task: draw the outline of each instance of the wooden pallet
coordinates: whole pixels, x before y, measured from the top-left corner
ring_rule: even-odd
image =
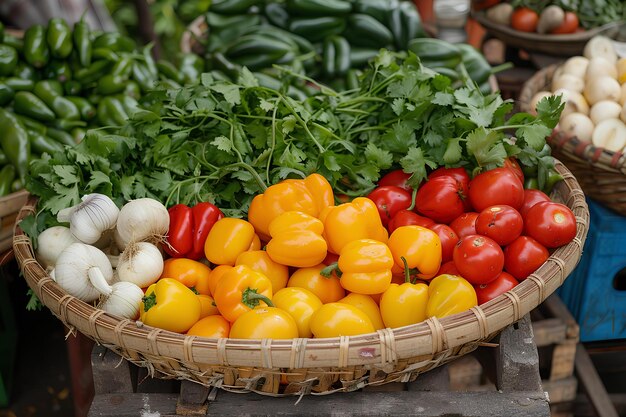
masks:
[[[453,391],[451,386],[469,382],[467,367],[454,369],[450,364],[439,367],[422,375],[414,382],[406,384],[398,383],[367,387],[356,392],[325,395],[309,395],[301,397],[272,397],[255,394],[237,394],[214,388],[209,388],[187,381],[158,380],[148,377],[144,369],[131,365],[103,346],[95,346],[92,353],[92,364],[95,394],[88,416],[96,417],[151,415],[170,416],[194,415],[235,416],[268,415],[309,416],[318,415],[352,416],[405,415],[436,416],[453,415],[461,417],[520,416],[550,416],[548,399],[541,385],[537,348],[533,341],[529,315],[516,323],[506,328],[495,341],[494,347],[482,347],[472,354],[477,360],[492,363],[496,382],[491,390],[476,391]]]

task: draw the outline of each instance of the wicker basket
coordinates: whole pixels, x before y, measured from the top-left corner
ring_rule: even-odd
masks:
[[[548,140],[552,148],[553,156],[562,161],[577,179],[586,195],[621,214],[626,216],[626,155],[622,152],[614,152],[595,146],[590,142],[581,140],[576,137],[568,136],[557,128]],[[519,97],[521,111],[529,112],[531,99],[538,91],[549,91],[552,77],[558,66],[552,65],[539,71],[524,84]]]
[[[589,214],[583,193],[574,177],[560,162],[556,169],[566,178],[555,187],[553,199],[568,205],[577,217],[577,235],[571,243],[556,250],[538,270],[512,290],[479,307],[441,319],[432,318],[418,324],[356,336],[322,339],[259,340],[213,339],[184,335],[147,326],[140,322],[126,319],[121,320],[69,295],[54,282],[35,259],[31,242],[19,227],[19,220],[36,211],[36,199],[32,197],[20,212],[13,241],[16,257],[27,283],[51,312],[71,329],[77,330],[132,362],[147,369],[154,377],[186,379],[205,385],[241,392],[252,391],[273,396],[282,395],[326,394],[342,391],[352,391],[368,385],[412,381],[420,374],[470,352],[536,307],[560,286],[580,259],[588,228]]]

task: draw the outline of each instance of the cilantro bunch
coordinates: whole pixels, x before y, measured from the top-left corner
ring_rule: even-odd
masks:
[[[160,89],[148,95],[126,125],[118,129],[91,129],[80,144],[32,163],[27,189],[40,198],[40,208],[49,215],[77,203],[82,195],[94,192],[108,194],[120,204],[133,198],[152,197],[170,206],[177,203],[192,204],[199,201],[209,201],[219,206],[226,215],[244,217],[252,197],[283,178],[300,178],[315,172],[325,175],[336,192],[354,196],[368,194],[385,171],[399,167],[412,174],[410,181],[415,187],[425,179],[429,170],[441,166],[463,166],[475,173],[502,165],[507,157],[516,155],[523,165],[536,167],[544,173],[553,166],[553,159],[542,152],[546,138],[558,121],[563,106],[558,97],[541,100],[537,117],[522,113],[508,117],[514,105],[497,94],[484,95],[469,81],[465,87],[452,89],[449,79],[422,66],[417,56],[382,50],[361,79],[361,89],[339,93],[319,84],[319,93],[300,103],[286,95],[289,78],[298,76],[284,69],[285,85],[281,91],[261,87],[252,74],[244,68],[237,83],[215,80],[210,73],[203,74],[200,84],[176,89]]]

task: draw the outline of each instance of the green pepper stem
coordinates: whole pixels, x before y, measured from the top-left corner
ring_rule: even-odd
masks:
[[[338,262],[335,262],[327,266],[320,271],[320,275],[325,276],[323,277],[329,278],[334,271],[338,277],[341,277],[342,272],[341,271],[338,266]]]
[[[146,312],[151,308],[157,304],[156,295],[154,291],[153,291],[148,295],[144,295],[146,296],[142,297],[142,301],[144,304],[144,312]]]
[[[410,205],[406,210],[411,211],[415,208],[416,200],[416,196],[418,189],[416,188],[414,188],[412,192],[411,200],[411,204]],[[405,261],[406,263],[406,260]]]
[[[274,307],[272,301],[266,296],[262,294],[257,293],[256,289],[248,288],[242,292],[242,303],[248,307],[252,309],[258,306],[260,301],[262,301],[270,307]]]
[[[402,260],[404,265],[405,283],[411,283],[410,274],[410,269],[408,265],[408,263],[405,257],[403,256],[402,255],[401,260]]]

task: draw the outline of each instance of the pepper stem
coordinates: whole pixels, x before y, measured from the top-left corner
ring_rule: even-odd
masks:
[[[320,271],[320,275],[325,276],[323,277],[329,278],[332,274],[334,271],[338,277],[341,277],[342,273],[338,266],[338,262],[333,262],[333,263],[327,266]]]
[[[412,192],[411,203],[409,207],[405,210],[411,211],[415,208],[416,200],[416,196],[418,189],[416,188],[414,188]]]
[[[144,312],[147,312],[151,308],[157,304],[156,295],[154,291],[153,291],[148,295],[142,297],[142,301],[144,304]]]
[[[100,268],[96,267],[91,267],[88,271],[88,277],[91,283],[101,294],[109,296],[113,292],[112,288],[106,280]]]
[[[274,307],[272,301],[266,296],[262,294],[257,293],[257,289],[248,288],[242,292],[242,303],[248,307],[252,309],[258,306],[260,301],[262,301],[270,307]]]
[[[402,255],[401,260],[402,260],[404,265],[405,283],[411,283],[410,274],[410,269],[408,265],[408,263],[405,257],[403,256]]]

